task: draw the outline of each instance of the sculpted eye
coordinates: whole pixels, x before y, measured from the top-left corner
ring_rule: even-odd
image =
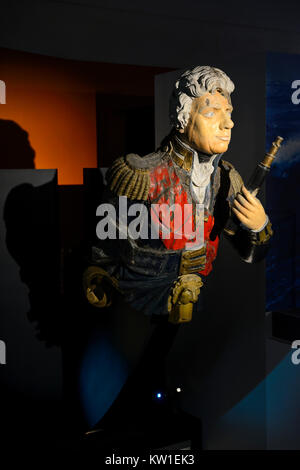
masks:
[[[202,114],[206,117],[210,117],[214,116],[215,113],[212,111]]]

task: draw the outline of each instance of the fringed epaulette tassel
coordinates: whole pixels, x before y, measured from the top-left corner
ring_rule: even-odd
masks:
[[[141,168],[132,168],[123,156],[115,161],[108,171],[106,177],[108,185],[111,191],[120,196],[125,196],[133,200],[147,200],[150,186],[150,174],[149,169]]]

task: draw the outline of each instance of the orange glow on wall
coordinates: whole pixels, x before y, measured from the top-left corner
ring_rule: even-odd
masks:
[[[0,168],[17,168],[58,169],[58,181],[60,185],[83,184],[83,168],[94,168],[98,166],[97,159],[96,93],[106,94],[140,96],[154,96],[154,75],[169,70],[165,68],[83,62],[54,58],[29,53],[0,49],[0,79],[6,83],[6,104],[0,104],[0,138],[4,135],[5,145],[0,146]],[[27,151],[27,161],[22,164],[18,145],[13,146],[14,132],[20,143],[24,141],[22,129],[27,132],[30,145],[34,151],[34,166],[28,166],[28,156],[33,152]],[[9,156],[10,147],[14,149]]]
[[[38,70],[28,70],[23,64],[23,73],[20,73],[22,69],[22,64],[0,67],[1,80],[6,82],[6,104],[0,105],[0,119],[13,121],[28,133],[28,138],[31,146],[35,153],[34,164],[35,169],[58,169],[58,184],[83,184],[82,168],[92,168],[97,166],[96,129],[96,108],[95,93],[86,90],[80,91],[80,87],[71,75],[62,79],[59,87],[60,70],[52,69],[47,81],[44,73],[38,74]],[[21,161],[18,165],[23,166]],[[1,160],[6,156],[2,155]]]
[[[13,120],[27,132],[30,144],[35,152],[34,165],[35,169],[47,169],[58,168],[58,184],[82,184],[82,168],[92,168],[97,166],[95,96],[88,93],[62,93],[46,91],[26,90],[25,94],[23,90],[11,89],[6,105],[0,107],[0,118]]]

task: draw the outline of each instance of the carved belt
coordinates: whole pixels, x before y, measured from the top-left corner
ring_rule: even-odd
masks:
[[[201,249],[192,251],[183,251],[182,253],[179,272],[180,275],[187,274],[196,273],[203,270],[205,268],[206,260],[206,246],[203,246]]]

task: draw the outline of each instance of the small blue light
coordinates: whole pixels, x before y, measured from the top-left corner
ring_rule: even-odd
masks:
[[[160,399],[162,396],[162,394],[161,393],[157,393],[156,396],[156,397]]]

